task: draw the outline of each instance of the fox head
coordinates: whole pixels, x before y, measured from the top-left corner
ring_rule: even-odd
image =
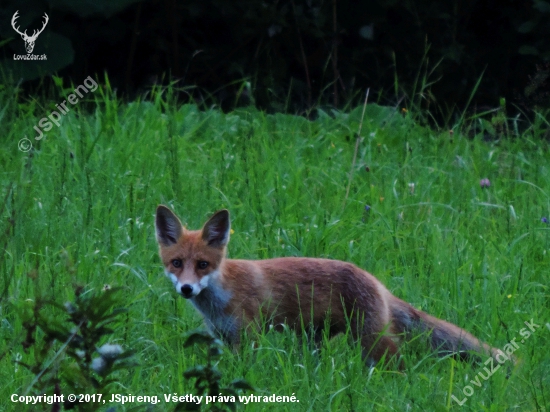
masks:
[[[222,262],[225,258],[226,248],[230,235],[230,224],[229,213],[226,209],[218,211],[206,222],[201,230],[192,231],[185,229],[176,215],[165,206],[159,205],[156,212],[156,237],[159,244],[159,253],[165,267],[166,274],[170,277],[178,293],[187,299],[197,296],[203,289],[207,288],[211,280],[219,276]]]

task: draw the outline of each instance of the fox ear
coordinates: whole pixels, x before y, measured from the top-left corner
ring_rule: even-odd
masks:
[[[156,235],[158,243],[167,246],[175,244],[181,236],[183,232],[183,227],[180,221],[172,211],[165,206],[159,205],[156,211],[156,219],[155,223],[156,227]]]
[[[213,215],[205,224],[202,230],[202,238],[209,246],[220,247],[227,245],[230,235],[230,223],[229,212],[226,210],[220,210]]]

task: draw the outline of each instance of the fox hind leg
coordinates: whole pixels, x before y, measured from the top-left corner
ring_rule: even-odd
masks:
[[[401,361],[397,344],[394,342],[390,336],[384,335],[365,334],[361,337],[362,355],[368,367],[376,366],[383,358],[386,364],[396,362],[399,369],[402,369]]]

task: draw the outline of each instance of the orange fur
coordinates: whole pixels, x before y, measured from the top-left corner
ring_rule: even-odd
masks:
[[[398,343],[413,331],[427,332],[433,349],[445,353],[454,353],[464,357],[470,352],[484,352],[494,357],[501,351],[481,342],[472,335],[459,327],[426,314],[394,296],[374,276],[350,263],[334,260],[314,258],[279,258],[264,260],[234,260],[225,258],[230,229],[229,214],[225,209],[214,214],[201,230],[187,231],[178,219],[165,205],[157,207],[156,228],[161,259],[178,292],[190,300],[203,315],[209,327],[227,342],[235,345],[239,343],[241,330],[249,325],[260,326],[261,318],[275,325],[286,324],[299,331],[302,324],[312,326],[318,340],[323,329],[328,326],[329,337],[344,332],[349,325],[354,338],[361,341],[365,357],[372,362],[377,362],[385,355],[389,357],[398,353]]]

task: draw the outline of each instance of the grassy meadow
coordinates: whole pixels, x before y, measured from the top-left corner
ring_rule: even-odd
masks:
[[[242,377],[257,388],[256,395],[295,395],[299,403],[251,403],[239,408],[249,411],[444,411],[550,411],[550,291],[550,225],[541,219],[550,217],[550,145],[541,136],[549,123],[543,118],[517,136],[487,140],[481,132],[467,137],[458,126],[452,133],[419,126],[408,112],[369,104],[366,109],[354,167],[352,163],[363,107],[345,113],[317,110],[315,120],[284,114],[269,115],[250,108],[224,114],[220,110],[175,103],[168,91],[156,93],[146,101],[123,103],[105,85],[70,111],[40,142],[33,127],[65,98],[21,102],[11,90],[0,91],[0,242],[1,246],[0,411],[25,410],[10,400],[12,394],[33,394],[33,374],[14,361],[32,363],[33,351],[22,350],[26,332],[18,311],[41,298],[50,298],[62,304],[75,299],[74,285],[81,285],[86,293],[100,293],[104,286],[122,287],[119,304],[128,309],[107,341],[135,351],[136,367],[118,372],[111,391],[118,394],[157,395],[161,400],[156,406],[137,403],[102,405],[97,409],[172,411],[176,404],[164,402],[163,394],[193,394],[193,384],[182,377],[185,370],[205,361],[204,349],[183,347],[186,332],[204,327],[199,313],[173,290],[172,282],[163,275],[154,234],[154,215],[157,204],[169,205],[189,228],[199,228],[214,210],[229,208],[234,232],[228,247],[230,257],[252,259],[292,256],[322,257],[350,261],[374,274],[398,297],[431,314],[461,326],[484,341],[503,349],[532,320],[539,326],[513,353],[520,361],[516,367],[506,364],[486,380],[477,378],[487,365],[437,357],[422,345],[408,344],[404,349],[405,372],[383,367],[368,369],[361,361],[360,349],[343,336],[324,342],[320,354],[292,332],[250,334],[237,353],[226,348],[218,365],[226,382]],[[16,143],[26,135],[35,146],[28,152],[19,151]],[[60,343],[50,351],[58,363],[63,357]],[[52,410],[50,404],[30,405],[27,410]],[[480,179],[489,179],[490,187],[481,187]]]

